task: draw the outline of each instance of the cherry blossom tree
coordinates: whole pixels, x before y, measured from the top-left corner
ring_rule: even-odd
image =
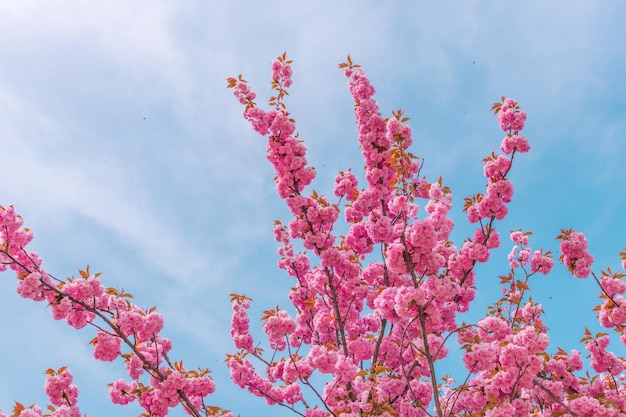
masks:
[[[529,141],[522,135],[527,115],[513,98],[503,98],[491,107],[505,136],[498,151],[484,158],[485,191],[464,199],[463,211],[475,232],[458,245],[449,240],[455,224],[450,216],[452,193],[441,178],[431,181],[422,174],[422,160],[411,152],[412,136],[407,117],[400,109],[387,118],[381,115],[374,88],[361,67],[350,60],[340,65],[353,98],[358,140],[365,164],[361,180],[350,168],[337,174],[332,199],[309,189],[317,171],[307,163],[306,150],[285,103],[292,80],[292,64],[283,53],[272,65],[272,95],[267,111],[255,104],[256,95],[242,76],[227,80],[244,109],[243,115],[257,133],[268,138],[267,157],[275,169],[277,195],[284,200],[293,218],[286,224],[276,220],[273,231],[280,248],[278,266],[294,279],[287,308],[278,307],[264,311],[262,332],[254,333],[250,326],[251,297],[231,293],[233,311],[231,329],[235,351],[226,356],[232,382],[255,395],[304,417],[405,416],[626,416],[626,360],[609,350],[610,334],[585,332],[581,341],[587,356],[574,349],[549,352],[549,333],[542,319],[543,307],[530,297],[532,276],[549,274],[554,266],[553,253],[529,246],[530,231],[516,230],[507,234],[513,246],[508,256],[510,271],[501,277],[502,295],[476,323],[459,323],[458,314],[469,311],[477,291],[475,266],[489,261],[492,251],[502,244],[497,222],[505,218],[515,190],[509,177],[515,158],[530,150]],[[168,356],[173,343],[161,334],[164,318],[153,308],[144,309],[134,304],[129,293],[103,285],[98,275],[85,268],[77,278],[58,279],[43,269],[41,257],[26,248],[33,236],[13,207],[0,207],[0,270],[11,269],[17,275],[19,296],[48,304],[54,320],[63,320],[75,329],[91,328],[94,359],[111,362],[121,357],[127,376],[109,384],[111,402],[122,405],[137,401],[145,411],[142,416],[163,416],[179,405],[191,416],[232,416],[231,412],[205,401],[216,388],[207,368],[190,370]],[[619,335],[619,343],[626,345],[626,285],[623,272],[595,271],[584,234],[571,230],[560,230],[559,260],[575,278],[592,278],[598,286],[601,302],[596,308],[599,324]],[[45,412],[40,406],[15,403],[11,417],[79,417],[78,391],[69,368],[49,369],[44,389],[51,402]],[[456,375],[442,375],[439,366],[453,348],[464,352]],[[626,249],[620,254],[622,270],[626,269]],[[255,342],[254,334],[265,334],[265,343]]]
[[[277,191],[294,217],[287,225],[277,222],[273,231],[280,246],[278,266],[295,279],[289,294],[293,315],[281,308],[265,311],[263,329],[267,336],[268,353],[252,339],[247,312],[251,299],[233,294],[232,338],[239,351],[228,357],[233,381],[250,392],[307,417],[338,416],[559,416],[626,415],[625,360],[608,351],[609,335],[586,332],[582,342],[589,353],[594,376],[579,373],[585,368],[579,351],[548,353],[549,336],[541,318],[544,309],[530,297],[530,277],[549,273],[555,264],[551,253],[529,247],[530,232],[511,231],[510,273],[502,277],[503,295],[476,324],[458,323],[456,314],[468,311],[476,293],[475,266],[489,260],[491,251],[502,243],[496,226],[506,215],[515,190],[508,176],[516,156],[531,150],[522,132],[527,116],[514,99],[505,98],[491,107],[505,136],[498,152],[484,158],[485,191],[465,199],[463,210],[476,231],[457,248],[449,239],[454,224],[449,215],[453,195],[440,178],[432,182],[421,176],[422,161],[408,150],[412,143],[411,130],[401,110],[392,112],[392,117],[383,118],[373,97],[376,92],[361,67],[349,60],[341,65],[355,104],[354,111],[359,144],[363,155],[365,186],[359,188],[357,176],[350,170],[338,173],[333,194],[340,200],[335,203],[314,191],[304,192],[315,176],[315,170],[307,164],[305,149],[285,102],[292,79],[291,63],[283,53],[272,65],[272,86],[276,94],[269,99],[270,110],[262,110],[255,102],[256,95],[242,77],[228,79],[236,97],[245,108],[244,117],[258,134],[268,137],[267,158],[275,168]],[[561,230],[560,260],[576,278],[595,277],[604,302],[597,307],[600,324],[619,333],[621,342],[626,345],[626,286],[623,273],[592,272],[593,256],[589,254],[583,233]],[[437,374],[437,362],[446,357],[455,338],[461,346],[466,374],[457,384],[452,377]],[[348,226],[345,236],[335,235],[341,216]],[[626,252],[622,252],[622,269],[626,269]]]

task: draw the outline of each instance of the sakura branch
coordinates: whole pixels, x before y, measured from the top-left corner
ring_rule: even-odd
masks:
[[[112,403],[124,405],[137,400],[146,411],[145,416],[161,417],[167,415],[170,408],[182,405],[186,412],[195,417],[221,415],[228,416],[230,412],[204,404],[204,398],[216,389],[207,369],[186,370],[181,362],[172,362],[168,355],[172,345],[170,340],[159,335],[163,327],[163,318],[154,308],[143,310],[131,302],[132,295],[113,288],[105,288],[99,278],[99,274],[90,274],[89,267],[79,272],[80,278],[68,278],[65,282],[53,277],[41,268],[41,258],[34,252],[27,252],[26,246],[32,239],[32,232],[23,226],[22,218],[12,208],[0,207],[0,270],[6,270],[8,266],[15,272],[19,281],[17,291],[22,297],[47,302],[51,309],[53,318],[57,320],[65,320],[67,324],[77,329],[90,325],[96,329],[96,335],[91,342],[94,347],[94,358],[103,361],[113,361],[119,357],[123,357],[130,382],[121,379],[111,384],[110,395]],[[76,405],[77,389],[75,385],[59,387],[72,379],[70,371],[64,368],[56,374],[52,373],[45,388],[53,404],[62,407],[53,411],[52,417],[76,416],[80,414]],[[42,415],[39,408],[30,407],[15,411],[14,417]],[[144,371],[148,376],[148,385],[141,381]],[[126,346],[127,352],[122,352],[122,346]]]

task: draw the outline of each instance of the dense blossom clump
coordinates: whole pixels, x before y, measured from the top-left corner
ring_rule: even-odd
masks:
[[[561,258],[562,263],[567,266],[571,273],[578,278],[586,278],[590,275],[592,266],[594,259],[592,255],[587,251],[588,244],[585,236],[581,233],[570,230],[568,231],[563,231],[559,238],[561,241],[560,247],[562,255]]]

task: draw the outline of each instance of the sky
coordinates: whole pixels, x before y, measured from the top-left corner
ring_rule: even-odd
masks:
[[[626,167],[626,51],[623,2],[559,1],[495,2],[443,2],[360,0],[303,2],[283,1],[63,1],[3,0],[0,4],[0,205],[13,205],[36,235],[30,247],[42,256],[45,269],[57,277],[70,277],[89,264],[92,271],[99,271],[106,286],[125,288],[143,308],[156,305],[166,320],[163,334],[173,340],[172,359],[183,359],[187,368],[211,367],[218,389],[207,401],[246,416],[288,415],[284,410],[271,409],[230,382],[223,358],[234,351],[229,336],[229,293],[244,293],[255,300],[250,313],[260,319],[262,310],[286,303],[291,280],[275,266],[278,257],[271,230],[275,219],[290,220],[275,192],[272,169],[264,156],[265,140],[251,131],[231,90],[226,89],[226,78],[242,73],[258,94],[258,104],[270,95],[270,62],[285,51],[293,61],[294,83],[287,103],[318,174],[312,188],[330,196],[337,171],[362,167],[347,84],[337,66],[349,54],[371,77],[384,115],[401,107],[410,118],[414,137],[412,152],[425,159],[424,174],[433,182],[441,175],[454,194],[455,243],[473,232],[461,213],[463,198],[484,190],[482,159],[498,148],[503,135],[489,109],[501,96],[514,97],[528,114],[525,134],[533,149],[516,159],[511,178],[516,190],[509,217],[498,226],[504,243],[492,256],[493,262],[479,268],[475,320],[499,297],[498,275],[507,274],[508,230],[532,230],[531,247],[559,252],[555,236],[571,227],[586,234],[596,261],[594,270],[619,268],[619,252],[626,247]],[[139,407],[110,405],[106,384],[125,376],[122,363],[95,362],[89,344],[94,329],[76,330],[53,320],[45,305],[18,297],[14,274],[0,274],[0,407],[8,412],[15,402],[48,404],[43,392],[44,370],[69,365],[80,388],[79,405],[90,417],[140,415]],[[592,280],[574,280],[562,266],[531,283],[534,299],[544,305],[553,348],[576,349],[586,325],[593,326],[598,291]],[[178,408],[170,416],[186,415]]]

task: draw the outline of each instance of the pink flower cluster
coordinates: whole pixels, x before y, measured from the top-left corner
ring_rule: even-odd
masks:
[[[67,368],[63,367],[57,371],[50,369],[46,372],[49,376],[45,383],[45,392],[48,396],[50,401],[54,406],[50,405],[47,408],[51,413],[45,415],[51,417],[81,417],[81,412],[77,405],[78,389],[76,385],[72,384],[73,376]],[[36,405],[25,407],[17,402],[12,417],[40,417],[44,416],[42,409]],[[0,417],[10,417],[4,414],[0,408]]]
[[[76,405],[78,394],[78,388],[74,385],[70,383],[73,381],[73,376],[69,370],[63,368],[57,373],[53,372],[51,376],[48,377],[45,384],[45,392],[50,399],[51,403],[57,406],[61,406],[65,405],[72,406]]]
[[[606,351],[610,341],[608,336],[605,335],[589,341],[585,344],[585,348],[590,352],[592,360],[590,365],[596,372],[601,373],[607,372],[614,376],[618,375],[626,369],[626,361],[617,357],[614,353]]]
[[[292,84],[292,79],[291,79],[293,72],[290,63],[283,60],[275,60],[272,64],[272,79],[274,82],[281,83],[283,88],[289,88]]]
[[[533,274],[539,272],[545,275],[548,275],[554,265],[554,261],[549,254],[544,254],[542,250],[536,250],[533,252],[528,246],[528,236],[519,231],[512,231],[510,235],[511,240],[515,243],[517,243],[512,249],[508,256],[509,263],[512,269],[514,269],[526,266],[530,259],[530,269],[529,274]]]
[[[538,390],[536,376],[546,370],[546,365],[540,355],[548,348],[549,340],[540,318],[541,306],[528,303],[520,312],[518,326],[512,327],[510,323],[501,316],[489,316],[477,323],[475,328],[467,326],[459,334],[459,340],[466,352],[462,358],[469,373],[476,375],[460,390],[447,390],[442,402],[449,412],[463,412],[487,415],[529,415],[533,407],[533,393]]]
[[[301,239],[305,248],[312,250],[319,254],[327,248],[333,245],[335,237],[332,233],[333,226],[338,217],[338,212],[336,208],[329,204],[327,200],[323,197],[307,197],[299,195],[295,195],[287,198],[286,203],[295,218],[289,223],[290,237]],[[315,223],[314,229],[310,226]]]
[[[530,146],[528,142],[524,136],[509,133],[503,140],[500,148],[502,152],[508,155],[513,153],[514,151],[522,153],[530,151]]]
[[[296,322],[289,316],[288,312],[284,310],[281,310],[267,318],[263,325],[263,329],[267,335],[269,344],[271,348],[280,351],[284,350],[286,346],[286,338],[294,332],[296,328]]]
[[[112,361],[116,359],[120,354],[121,348],[121,339],[116,335],[106,332],[102,330],[99,330],[96,339],[94,343],[95,345],[93,354],[95,358],[104,361]]]
[[[186,372],[182,367],[177,370],[167,369],[163,369],[166,378],[159,378],[151,377],[151,384],[155,389],[141,392],[138,396],[138,402],[151,416],[162,417],[168,414],[170,408],[176,407],[181,401],[181,392],[187,397],[190,403],[184,405],[185,410],[192,415],[192,410],[189,406],[191,404],[196,411],[202,409],[202,399],[215,391],[215,386],[211,378],[205,375]],[[117,387],[114,384],[115,394],[111,393],[111,398],[122,401],[127,401],[126,389],[134,387],[120,382]]]
[[[286,94],[286,90],[292,83],[291,78],[292,70],[289,62],[285,60],[278,60],[273,63],[273,88],[278,91],[278,97],[273,97],[273,101],[276,105],[277,110],[265,111],[255,106],[253,101],[256,95],[249,87],[246,81],[240,78],[234,85],[235,95],[242,104],[246,104],[244,116],[251,124],[254,130],[264,136],[269,134],[267,158],[274,166],[277,172],[277,192],[283,198],[297,194],[315,178],[315,172],[313,168],[307,166],[307,161],[305,157],[305,149],[301,142],[294,137],[295,125],[289,115],[280,104],[280,99]]]
[[[526,117],[526,113],[520,110],[516,101],[510,98],[507,98],[503,100],[498,112],[498,121],[502,130],[516,132],[523,130]]]
[[[289,377],[280,375],[276,376],[271,376],[277,374],[275,368],[278,368],[280,364],[284,365],[284,360],[273,365],[267,370],[271,378],[263,378],[255,371],[251,362],[238,355],[229,358],[228,363],[230,370],[231,379],[242,388],[247,387],[248,391],[259,397],[265,398],[268,404],[283,404],[290,406],[303,400],[301,389],[298,383],[290,383],[282,385],[273,384],[279,379],[286,379]],[[295,373],[294,379],[302,375],[300,369],[292,369]]]
[[[561,261],[576,278],[587,278],[591,272],[591,265],[593,264],[594,258],[587,250],[588,245],[585,236],[581,233],[570,230],[562,230],[562,234],[557,237],[561,240],[560,246],[561,254]]]
[[[253,102],[256,97],[256,93],[254,93],[246,82],[240,82],[235,85],[234,91],[235,96],[241,104],[246,105]]]
[[[509,133],[503,140],[500,148],[502,152],[508,155],[517,152],[523,153],[530,151],[530,145],[524,136],[518,134],[523,129],[526,118],[526,113],[520,109],[516,101],[507,97],[500,105],[496,104],[493,108],[496,109],[498,116],[498,121],[502,130]]]
[[[133,381],[129,384],[123,379],[119,379],[111,385],[112,387],[109,392],[110,400],[115,404],[125,405],[131,403],[136,399],[135,394],[138,387],[137,382]]]
[[[613,328],[621,332],[620,340],[626,347],[626,299],[623,295],[626,291],[626,283],[621,279],[621,275],[613,276],[604,275],[601,279],[599,284],[603,292],[601,296],[605,300],[599,308],[598,315],[598,320],[601,326],[608,328]]]
[[[233,313],[231,323],[231,336],[237,349],[244,349],[250,351],[253,349],[253,339],[249,331],[249,318],[247,314],[247,310],[250,305],[250,300],[246,298],[240,298],[236,300],[238,301],[233,303]]]
[[[16,411],[12,416],[8,416],[7,414],[2,413],[0,408],[0,417],[41,417],[43,416],[43,412],[41,408],[36,405],[29,406],[31,407],[21,409],[20,411]],[[67,417],[65,416],[54,416],[57,417]],[[73,417],[75,416],[70,416]]]
[[[338,176],[336,177],[335,182],[334,194],[338,197],[346,196],[348,201],[354,201],[358,195],[358,180],[355,174],[350,171],[340,172]]]
[[[0,255],[0,272],[5,271],[8,265],[18,276],[18,278],[22,278],[34,271],[38,270],[41,264],[41,260],[35,252],[28,252],[24,250],[27,244],[32,240],[33,236],[32,231],[23,227],[23,218],[16,213],[12,205],[7,208],[0,206],[0,240],[3,246]]]
[[[72,384],[73,376],[68,369],[62,368],[56,372],[50,369],[47,373],[50,375],[46,381],[45,386],[45,393],[49,396],[50,402],[59,408],[55,409],[51,416],[54,417],[80,417],[81,413],[77,405],[78,391],[76,385]]]
[[[467,217],[470,222],[475,223],[485,219],[494,219],[501,220],[508,214],[508,210],[505,204],[511,202],[514,191],[512,183],[506,178],[511,166],[511,160],[503,155],[495,155],[495,154],[485,159],[484,175],[489,181],[486,188],[486,194],[480,194],[476,196],[471,200],[466,200],[466,205]],[[506,153],[513,153],[519,149],[515,148],[508,152],[502,150]],[[503,147],[505,142],[510,139],[508,135],[503,142]]]
[[[514,190],[512,184],[506,177],[511,167],[511,160],[516,152],[527,152],[530,148],[526,139],[518,134],[524,127],[524,122],[526,118],[526,113],[522,111],[514,100],[506,98],[501,105],[494,105],[498,115],[498,120],[502,129],[509,132],[502,142],[501,147],[502,152],[507,155],[512,155],[510,159],[502,155],[493,154],[485,159],[484,176],[489,180],[486,190],[486,194],[478,194],[472,199],[466,200],[467,219],[472,223],[478,222],[484,219],[494,219],[501,220],[507,215],[508,210],[505,204],[511,201]]]
[[[513,185],[508,179],[503,176],[502,165],[501,161],[509,165],[508,159],[500,155],[496,160],[487,162],[485,170],[485,174],[489,180],[486,189],[486,194],[479,194],[473,198],[472,205],[466,206],[467,218],[471,223],[475,223],[485,219],[491,219],[502,220],[508,213],[508,209],[505,204],[511,202],[514,191]],[[504,174],[508,173],[508,167]]]

